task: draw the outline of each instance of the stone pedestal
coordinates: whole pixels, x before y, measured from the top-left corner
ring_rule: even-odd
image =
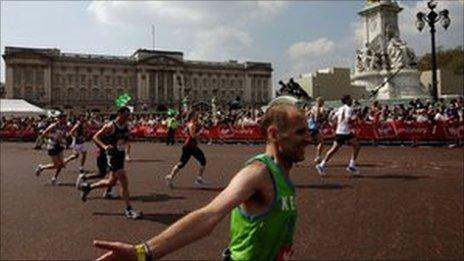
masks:
[[[400,30],[398,22],[398,15],[402,10],[397,1],[389,0],[381,0],[375,1],[367,1],[363,9],[358,13],[364,20],[365,27],[364,40],[364,46],[360,49],[356,51],[357,57],[356,56],[355,73],[351,76],[352,84],[364,86],[368,92],[377,91],[376,99],[394,99],[425,98],[429,98],[430,96],[420,82],[420,74],[417,68],[417,60],[413,49],[404,41],[400,38]],[[379,88],[385,82],[384,87]]]
[[[381,100],[390,99],[429,98],[430,96],[420,81],[420,72],[415,69],[403,69],[389,80],[378,92],[376,98]],[[381,71],[374,71],[355,74],[351,78],[353,84],[365,86],[367,91],[371,92],[379,88],[394,72],[385,70]]]

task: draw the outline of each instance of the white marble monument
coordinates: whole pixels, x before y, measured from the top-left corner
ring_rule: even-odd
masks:
[[[353,84],[365,86],[367,91],[376,92],[376,98],[381,100],[390,99],[423,98],[430,97],[425,88],[420,82],[420,74],[417,68],[417,60],[413,50],[400,37],[400,32],[398,24],[398,14],[402,9],[395,0],[368,0],[361,11],[357,14],[364,18],[364,22],[365,30],[362,49],[356,50],[356,58],[355,71],[351,78]]]

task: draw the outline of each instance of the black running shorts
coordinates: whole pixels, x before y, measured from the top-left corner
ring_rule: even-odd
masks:
[[[201,166],[205,166],[206,164],[206,159],[203,152],[201,150],[198,146],[183,146],[182,149],[182,154],[180,160],[180,165],[178,165],[179,168],[183,168],[186,165],[192,155],[198,162],[199,162]]]
[[[114,149],[110,151],[108,151],[106,152],[107,162],[108,167],[110,171],[115,172],[119,170],[124,169],[125,156],[125,152]]]
[[[48,149],[48,155],[51,156],[56,156],[62,152],[64,148],[60,145],[52,145],[54,146],[50,149]]]
[[[336,134],[335,141],[340,145],[346,144],[346,142],[351,140],[356,137],[351,133],[349,134]]]
[[[104,177],[108,171],[108,160],[106,154],[103,150],[100,150],[98,155],[97,158],[97,165],[99,172],[98,174],[102,177]]]

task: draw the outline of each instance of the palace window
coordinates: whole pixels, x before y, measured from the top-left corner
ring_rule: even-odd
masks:
[[[100,78],[96,75],[94,75],[93,78],[93,85],[98,85],[99,83],[98,78]]]
[[[68,82],[70,85],[74,85],[74,76],[69,74],[68,77]]]
[[[87,91],[85,88],[80,88],[79,93],[80,99],[82,100],[86,100],[88,98]]]
[[[22,75],[21,77],[22,72],[22,68],[21,68],[17,66],[15,68],[14,66],[13,73],[14,85],[17,85],[21,84],[22,80]]]
[[[36,70],[36,83],[39,85],[44,85],[44,70],[41,68],[40,68]]]
[[[33,72],[32,68],[27,67],[24,71],[25,77],[25,83],[28,84],[32,84],[33,82]]]

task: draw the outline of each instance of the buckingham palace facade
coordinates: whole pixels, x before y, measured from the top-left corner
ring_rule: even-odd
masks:
[[[186,97],[190,104],[202,102],[208,103],[214,95],[218,104],[225,104],[239,97],[243,105],[259,106],[267,103],[272,97],[272,67],[270,63],[256,62],[248,62],[240,63],[236,61],[218,62],[183,60],[183,52],[164,51],[139,49],[132,56],[116,56],[73,53],[64,53],[57,49],[6,47],[3,57],[6,65],[5,84],[6,98],[23,99],[43,107],[65,109],[88,110],[92,109],[109,110],[114,107],[114,99],[124,93],[130,94],[135,104],[145,104],[154,109],[158,106],[175,107]]]

